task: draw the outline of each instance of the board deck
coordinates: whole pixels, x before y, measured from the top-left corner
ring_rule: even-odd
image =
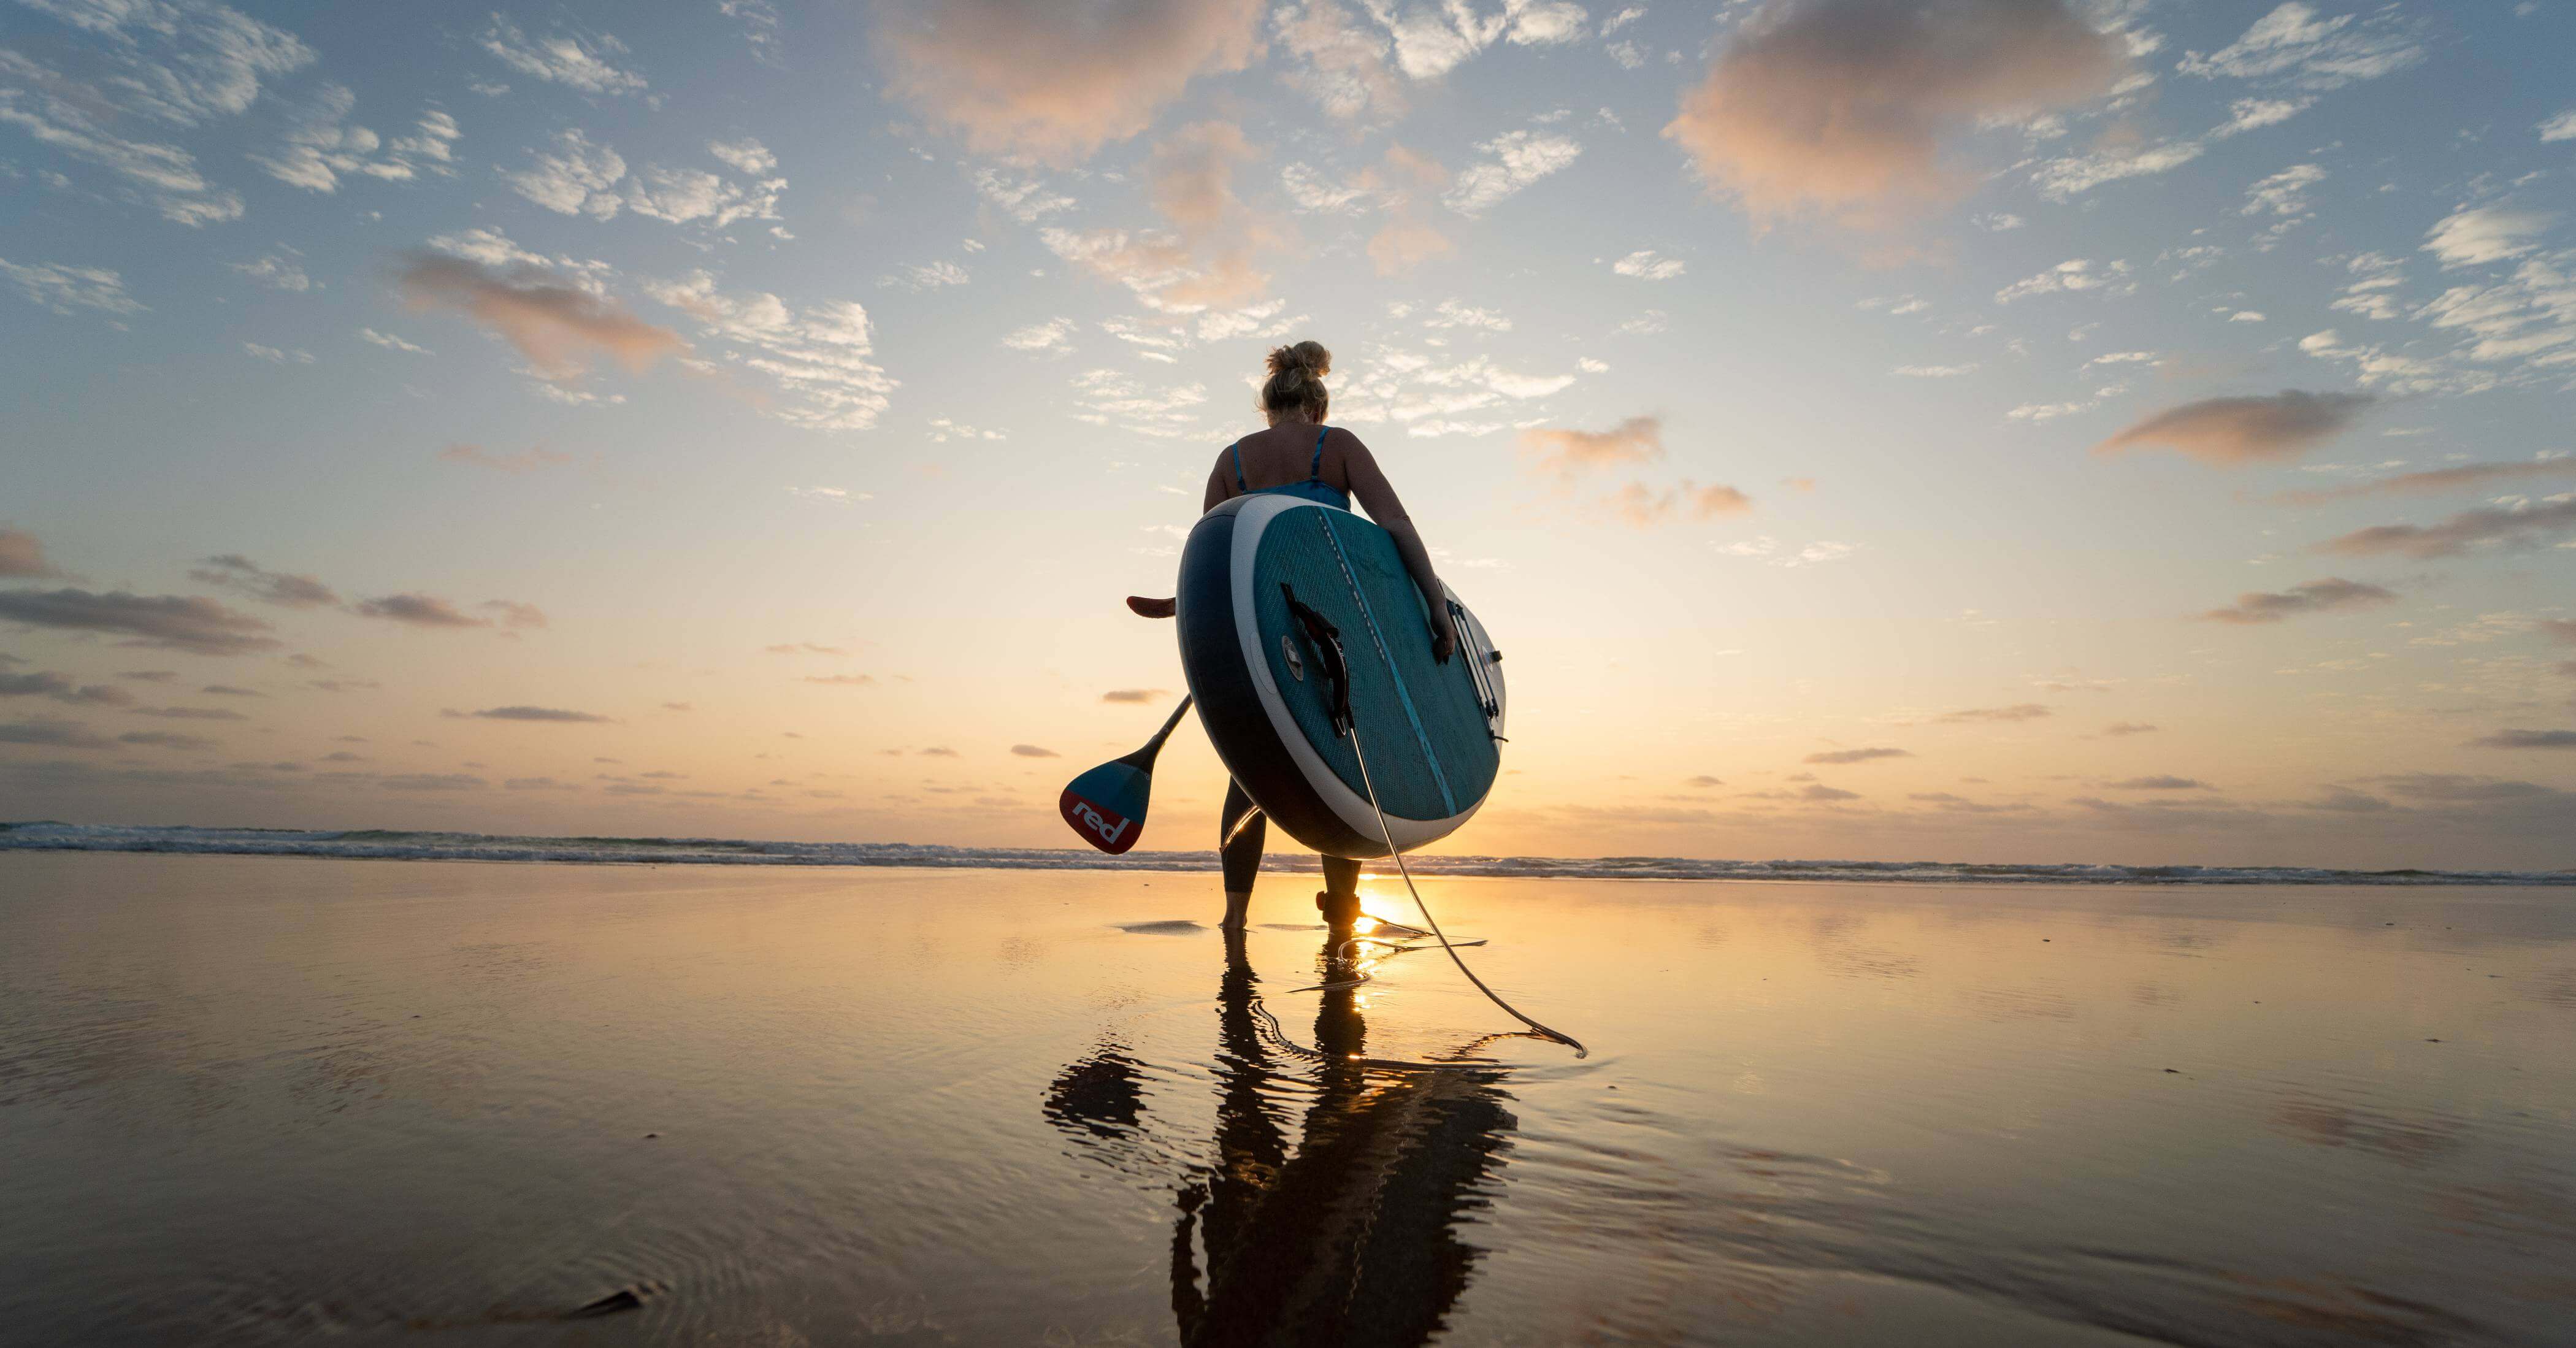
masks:
[[[1410,850],[1452,833],[1478,810],[1498,775],[1503,696],[1498,659],[1480,623],[1458,605],[1459,650],[1446,664],[1433,659],[1428,611],[1385,530],[1355,514],[1297,498],[1256,494],[1223,502],[1202,519],[1183,550],[1177,615],[1185,675],[1218,754],[1258,806],[1298,841],[1329,855],[1366,858],[1388,854],[1366,792],[1371,781],[1397,849]],[[1350,713],[1370,770],[1364,779],[1353,737],[1336,733],[1322,658],[1292,616],[1290,596],[1337,628],[1350,671]]]

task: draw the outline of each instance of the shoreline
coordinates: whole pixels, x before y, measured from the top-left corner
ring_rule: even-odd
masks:
[[[554,837],[373,829],[335,830],[88,825],[0,821],[0,852],[74,852],[159,855],[219,855],[403,861],[466,861],[604,866],[752,866],[809,869],[1064,871],[1194,874],[1219,870],[1215,851],[1136,851],[1115,858],[1076,849],[984,848],[902,843],[804,843],[704,838]],[[2363,871],[2305,867],[1889,862],[1788,859],[1753,862],[1672,857],[1500,857],[1465,854],[1413,856],[1412,867],[1425,877],[1765,883],[1833,883],[2176,888],[2337,885],[2379,888],[2576,887],[2576,871],[2449,871],[2421,868]],[[1264,868],[1281,874],[1317,871],[1314,857],[1298,849],[1270,858]]]

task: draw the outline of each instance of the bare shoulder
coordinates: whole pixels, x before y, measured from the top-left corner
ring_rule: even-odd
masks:
[[[1348,467],[1371,463],[1373,459],[1367,446],[1356,433],[1339,426],[1327,427],[1324,450],[1331,461]]]

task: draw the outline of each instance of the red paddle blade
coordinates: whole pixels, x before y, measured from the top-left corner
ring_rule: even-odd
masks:
[[[1112,762],[1086,772],[1065,788],[1059,800],[1060,812],[1069,826],[1088,844],[1105,853],[1118,855],[1132,848],[1140,836],[1150,790],[1150,776],[1125,762]]]

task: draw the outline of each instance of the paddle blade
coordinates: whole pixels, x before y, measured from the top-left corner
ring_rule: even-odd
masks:
[[[1067,786],[1060,797],[1060,810],[1068,825],[1089,844],[1107,854],[1123,854],[1136,843],[1145,821],[1151,788],[1151,774],[1125,761],[1114,761],[1084,772]]]

